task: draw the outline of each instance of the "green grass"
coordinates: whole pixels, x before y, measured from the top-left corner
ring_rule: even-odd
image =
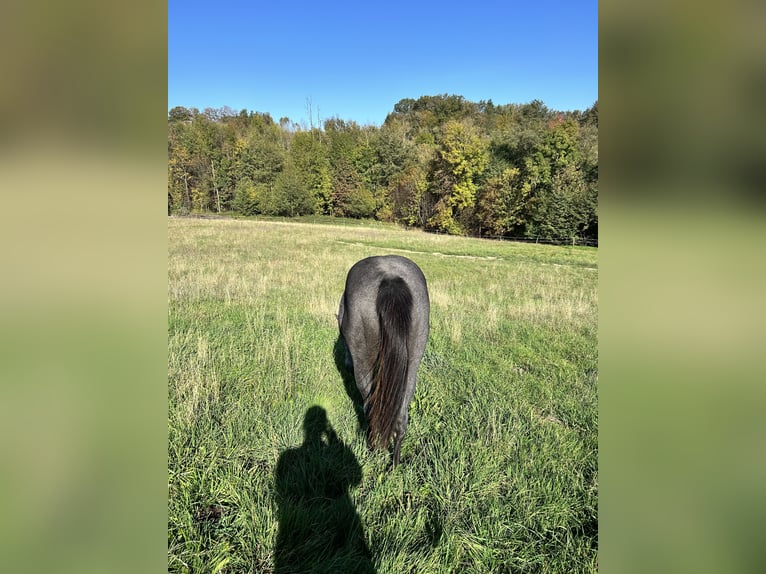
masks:
[[[285,221],[171,219],[169,223],[169,436],[168,569],[173,572],[230,572],[373,571],[381,573],[504,572],[591,572],[597,570],[597,251],[592,248],[535,245],[433,235],[390,227],[342,226]],[[349,375],[336,365],[337,307],[348,269],[362,257],[388,253],[404,253],[422,267],[431,293],[431,330],[398,469],[387,471],[388,454],[367,451],[347,385]]]

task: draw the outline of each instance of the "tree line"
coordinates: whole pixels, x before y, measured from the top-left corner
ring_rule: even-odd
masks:
[[[562,112],[549,109],[539,100],[524,104],[495,105],[490,101],[471,102],[460,96],[447,94],[400,100],[381,126],[362,125],[335,117],[323,120],[320,125],[300,125],[285,117],[275,122],[268,113],[222,109],[171,108],[168,115],[168,214],[229,213],[295,216],[317,214],[357,218],[374,218],[445,233],[597,243],[598,153],[598,101],[587,110]]]

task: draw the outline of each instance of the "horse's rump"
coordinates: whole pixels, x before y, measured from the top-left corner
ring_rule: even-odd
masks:
[[[408,421],[407,411],[414,392],[417,370],[425,348],[429,325],[429,301],[425,277],[415,263],[401,256],[382,256],[363,259],[353,266],[349,272],[338,315],[340,330],[352,363],[356,384],[364,401],[365,413],[369,424],[368,435],[371,447],[386,447],[391,438],[395,437],[394,462],[398,462],[399,449]]]

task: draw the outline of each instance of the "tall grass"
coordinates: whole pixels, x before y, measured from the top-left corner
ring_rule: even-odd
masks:
[[[597,570],[597,251],[591,248],[519,244],[434,235],[385,227],[349,227],[278,221],[169,219],[169,376],[168,567],[171,572],[380,572],[589,572]],[[410,414],[410,426],[402,448],[402,464],[390,472],[387,452],[369,452],[360,433],[352,381],[337,356],[337,307],[348,269],[362,257],[387,253],[404,253],[424,269],[432,296],[431,332]]]

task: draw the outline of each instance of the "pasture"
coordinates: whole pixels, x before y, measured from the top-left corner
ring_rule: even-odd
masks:
[[[168,271],[168,571],[173,572],[376,572],[382,574],[472,572],[595,572],[598,566],[597,249],[525,244],[434,235],[385,226],[346,226],[275,221],[170,219]],[[388,471],[389,453],[367,450],[353,395],[353,383],[339,358],[336,315],[348,268],[366,256],[399,253],[418,263],[427,278],[431,302],[431,328],[398,467]]]

